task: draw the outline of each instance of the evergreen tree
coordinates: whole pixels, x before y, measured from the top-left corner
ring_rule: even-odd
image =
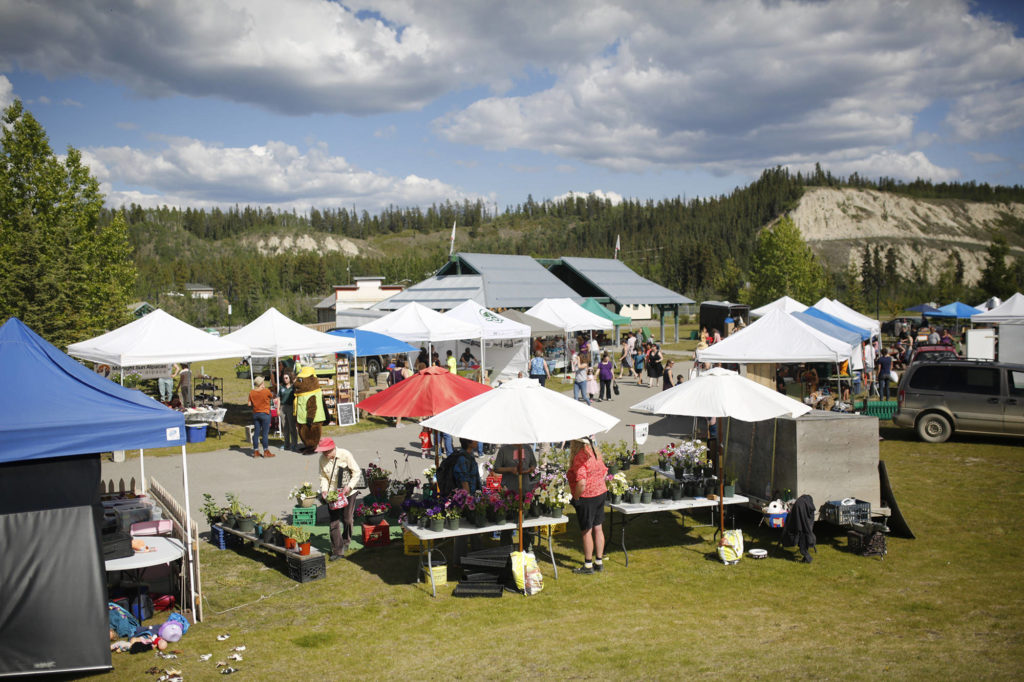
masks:
[[[749,303],[756,307],[770,302],[784,295],[813,304],[825,291],[827,282],[824,271],[791,218],[787,216],[781,219],[773,226],[764,230],[758,235],[751,261]]]
[[[1010,276],[1010,271],[1006,263],[1006,257],[1010,251],[1004,235],[996,234],[988,248],[988,254],[979,285],[984,292],[986,296],[995,296],[1005,299],[1014,293],[1013,283]]]
[[[45,130],[18,100],[3,112],[3,133],[0,139],[0,319],[15,316],[60,348],[127,322],[127,306],[134,291],[135,275],[126,220],[120,213],[109,221],[100,221],[103,198],[97,181],[82,164],[80,153],[71,146],[63,163],[51,150]]]

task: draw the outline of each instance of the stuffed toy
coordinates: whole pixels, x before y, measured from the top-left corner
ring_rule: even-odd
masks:
[[[296,377],[294,387],[296,419],[298,435],[304,446],[303,453],[307,454],[312,453],[320,441],[322,429],[321,425],[326,421],[326,417],[322,392],[319,381],[312,367],[308,366],[303,368]]]

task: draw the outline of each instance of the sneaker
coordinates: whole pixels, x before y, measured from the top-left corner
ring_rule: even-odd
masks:
[[[593,574],[595,571],[594,567],[583,565],[576,568],[574,568],[572,572],[575,574],[579,574],[588,575]]]
[[[603,563],[594,563],[593,566],[593,571],[596,572],[602,572],[603,570]]]
[[[269,449],[266,449],[265,451],[264,449],[263,457],[268,458],[276,457],[275,456],[274,452],[273,454]]]
[[[331,554],[329,560],[332,561],[332,562],[343,558],[343,555],[339,554]]]

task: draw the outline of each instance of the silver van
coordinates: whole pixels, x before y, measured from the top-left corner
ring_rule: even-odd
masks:
[[[920,439],[930,442],[944,442],[955,432],[1024,437],[1024,365],[982,361],[944,359],[915,363],[909,366],[901,379],[897,392],[898,405],[892,419],[897,426],[915,428]]]

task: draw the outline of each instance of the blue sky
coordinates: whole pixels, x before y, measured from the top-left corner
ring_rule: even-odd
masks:
[[[286,209],[353,207],[374,212],[384,207],[483,199],[491,209],[578,192],[639,199],[720,194],[751,181],[766,167],[811,168],[816,161],[836,173],[1024,185],[1024,3],[947,0],[697,1],[524,0],[519,2],[385,0],[342,3],[313,0],[116,1],[0,0],[0,106],[18,97],[46,128],[56,152],[70,145],[82,150],[112,205],[258,205]]]

